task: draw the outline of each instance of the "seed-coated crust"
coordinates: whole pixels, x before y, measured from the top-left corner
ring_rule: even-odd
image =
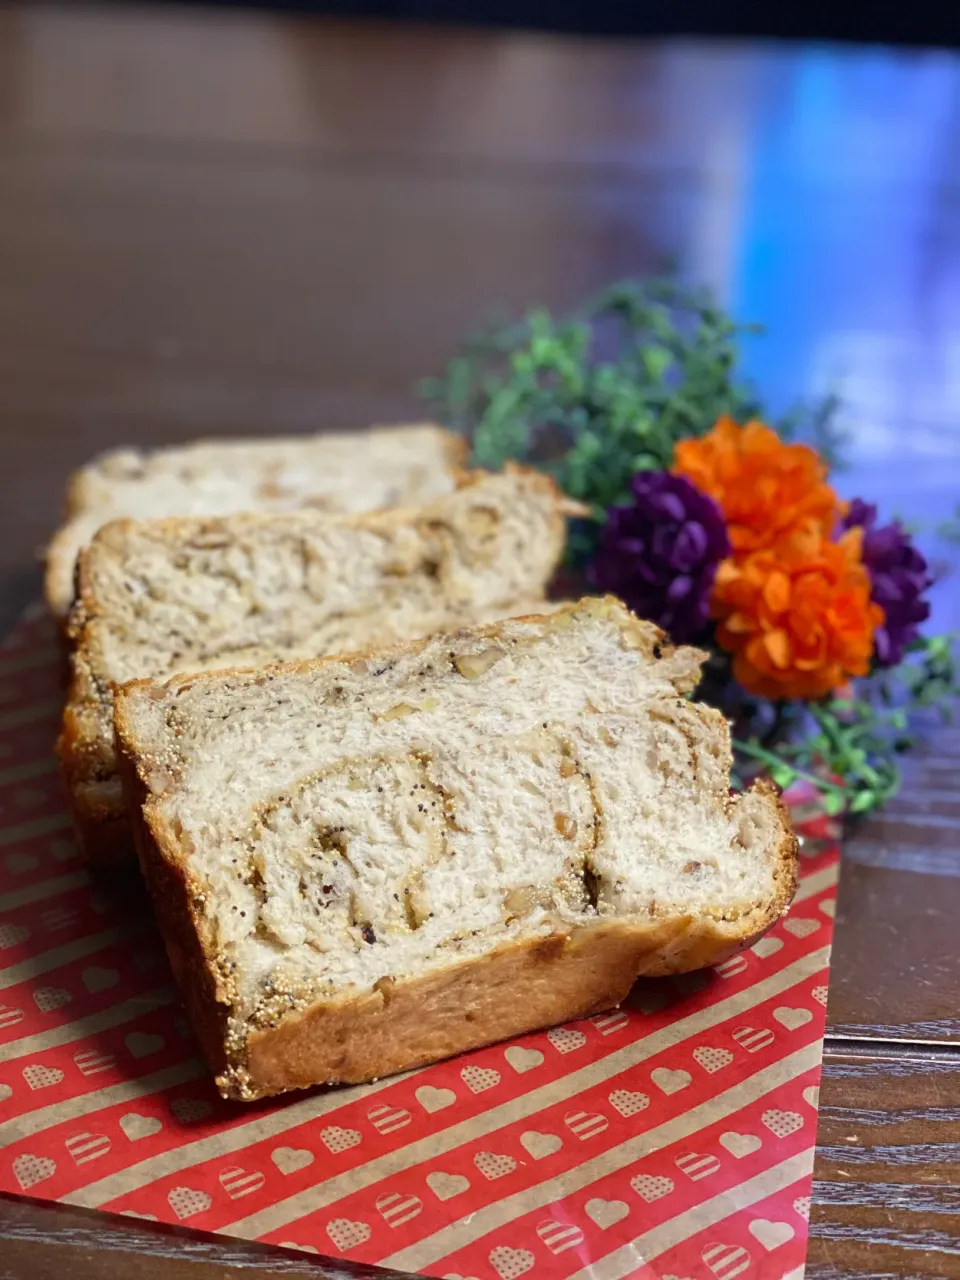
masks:
[[[229,992],[221,978],[202,909],[203,886],[193,879],[184,842],[159,812],[160,802],[149,786],[154,767],[147,748],[139,747],[131,709],[141,696],[174,702],[179,692],[195,682],[247,674],[219,672],[171,680],[165,685],[150,681],[132,681],[118,693],[115,717],[124,791],[134,827],[142,869],[150,889],[175,974],[206,1058],[225,1097],[248,1100],[318,1084],[359,1083],[449,1057],[489,1043],[615,1007],[626,997],[636,977],[675,974],[714,965],[760,938],[790,906],[797,884],[797,841],[776,787],[761,781],[754,788],[776,809],[780,836],[773,869],[775,890],[768,907],[734,921],[677,916],[666,918],[597,918],[575,925],[558,919],[550,935],[508,943],[483,956],[457,960],[422,977],[378,983],[373,990],[316,1001],[287,1015],[274,1028],[242,1028],[242,1035],[230,1032]],[[633,619],[631,627],[638,649],[670,658],[676,652],[656,627]],[[550,617],[552,626],[578,608],[602,613],[618,603],[608,598],[565,607]],[[331,659],[285,664],[277,671],[307,673]],[[472,631],[496,638],[502,625]],[[390,651],[417,652],[426,641]],[[698,661],[706,656],[687,649]]]
[[[117,778],[112,733],[114,687],[103,652],[104,636],[110,621],[96,595],[92,558],[102,548],[121,543],[126,532],[135,522],[121,519],[104,526],[94,538],[94,547],[81,550],[77,564],[77,594],[66,632],[73,645],[70,680],[57,751],[70,796],[78,836],[85,859],[93,866],[108,868],[133,860],[134,851]],[[178,517],[148,522],[159,534],[177,538],[190,531],[207,532],[240,524],[249,529],[276,521],[311,520],[311,514],[286,513],[220,517]],[[584,508],[566,498],[551,479],[529,468],[511,465],[506,469],[523,477],[525,484],[548,496],[555,506],[552,535],[555,542],[554,559],[560,561],[565,537],[565,516],[584,514]],[[387,533],[414,518],[418,508],[395,508],[344,517],[344,522]],[[457,489],[471,488],[490,477],[486,471],[453,471]],[[436,500],[421,509],[428,517]]]

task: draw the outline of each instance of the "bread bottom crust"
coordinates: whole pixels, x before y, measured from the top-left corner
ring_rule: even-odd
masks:
[[[252,1030],[247,1037],[246,1062],[237,1068],[232,1063],[216,1081],[224,1096],[247,1100],[317,1084],[357,1084],[441,1060],[479,1047],[613,1008],[625,999],[638,976],[664,974],[719,961],[746,944],[749,939],[731,938],[727,929],[705,930],[688,917],[647,923],[597,919],[583,925],[559,926],[547,935],[523,939],[415,979],[381,982],[374,990],[336,1002],[315,1005],[298,1017],[287,1017],[274,1028]]]

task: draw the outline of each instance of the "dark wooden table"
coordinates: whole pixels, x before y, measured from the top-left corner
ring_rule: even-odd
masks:
[[[888,510],[929,522],[947,513],[960,495],[960,65],[947,53],[683,43],[627,44],[283,20],[245,12],[27,6],[0,9],[0,621],[6,623],[39,589],[33,555],[55,522],[66,473],[95,451],[119,442],[160,443],[219,433],[296,431],[407,417],[419,411],[411,389],[494,304],[564,306],[621,274],[652,272],[672,258],[688,277],[714,284],[733,311],[773,329],[746,357],[772,403],[835,388],[845,396],[853,468],[842,487],[876,495]],[[960,1276],[960,730],[932,735],[895,803],[847,845],[837,921],[809,1274],[820,1276]],[[0,1277],[238,1277],[243,1273],[318,1275],[310,1258],[12,1199],[0,1204]],[[960,625],[960,591],[947,584],[937,592],[936,623]]]

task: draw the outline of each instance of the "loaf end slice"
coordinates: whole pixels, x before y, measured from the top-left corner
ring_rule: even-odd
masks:
[[[223,515],[243,511],[279,512],[307,508],[337,512],[356,512],[429,501],[452,488],[451,472],[466,463],[467,447],[463,439],[431,423],[289,438],[205,441],[149,452],[133,449],[114,450],[97,458],[70,476],[66,499],[66,523],[52,538],[46,554],[45,594],[53,614],[65,620],[74,597],[74,573],[78,553],[107,521],[127,517],[143,519],[196,515]]]
[[[129,679],[236,666],[258,667],[278,661],[378,646],[525,611],[543,592],[562,554],[569,502],[547,476],[515,465],[498,474],[458,472],[454,490],[422,506],[356,515],[332,515],[316,511],[110,523],[79,556],[79,594],[70,618],[71,678],[58,749],[87,861],[106,866],[133,857],[113,746],[113,689]]]
[[[208,1059],[226,1096],[248,1099],[318,1083],[360,1082],[618,1004],[638,976],[678,973],[716,963],[761,935],[787,909],[796,884],[796,841],[775,789],[764,784],[732,797],[729,731],[720,713],[688,700],[704,655],[671,645],[659,631],[608,599],[580,601],[549,616],[511,620],[365,656],[129,684],[117,694],[116,725],[125,787],[143,865],[173,965]]]

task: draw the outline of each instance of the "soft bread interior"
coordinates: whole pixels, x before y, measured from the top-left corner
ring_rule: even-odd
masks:
[[[464,457],[461,442],[435,425],[415,425],[287,439],[211,441],[149,453],[128,449],[106,454],[75,474],[68,493],[69,520],[53,538],[48,549],[47,593],[52,607],[61,615],[67,612],[73,596],[75,559],[106,522],[125,517],[143,520],[173,516],[222,515],[243,511],[284,512],[306,507],[331,512],[355,513],[392,506],[427,502],[453,489],[452,468]]]
[[[125,521],[104,528],[83,561],[79,615],[71,627],[78,638],[91,625],[102,677],[117,685],[133,678],[322,655],[425,635],[451,622],[541,595],[562,552],[565,508],[552,482],[533,472],[513,467],[502,474],[465,473],[457,490],[425,506],[346,518],[301,511],[280,516],[238,515],[217,520]]]
[[[346,517],[307,511],[271,516],[241,515],[212,520],[126,521],[108,525],[81,555],[80,594],[69,628],[77,644],[72,660],[73,676],[60,749],[79,811],[103,814],[123,809],[113,750],[113,690],[132,678],[268,663],[381,646],[459,626],[525,612],[541,598],[563,550],[566,502],[550,480],[528,469],[511,468],[501,474],[465,473],[454,491],[422,507]]]
[[[731,934],[744,938],[770,924],[789,896],[792,868],[784,858],[785,829],[777,800],[766,790],[731,798],[729,732],[719,713],[688,701],[703,656],[691,649],[672,649],[654,626],[637,621],[618,601],[584,601],[547,618],[522,619],[448,636],[397,653],[171,682],[168,686],[133,685],[119,695],[119,734],[150,794],[144,813],[167,857],[185,866],[198,906],[200,930],[235,1019],[264,1028],[320,999],[412,977],[509,942],[592,920],[694,918],[730,923]]]

